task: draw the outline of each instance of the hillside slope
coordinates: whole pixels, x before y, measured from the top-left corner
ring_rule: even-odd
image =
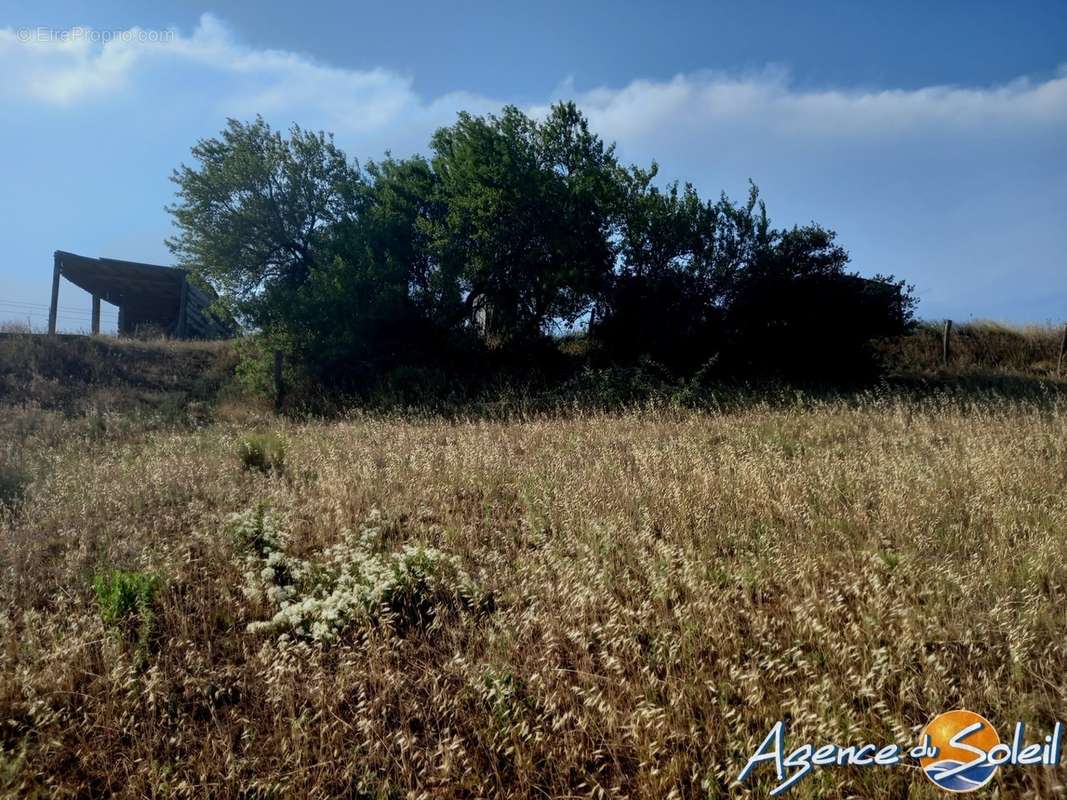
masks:
[[[2,334],[0,338],[0,406],[31,406],[76,415],[92,411],[125,412],[183,407],[189,403],[211,402],[232,378],[237,359],[231,342],[143,341],[105,337]]]

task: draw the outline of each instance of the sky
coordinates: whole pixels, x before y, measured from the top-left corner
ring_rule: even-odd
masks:
[[[362,163],[391,151],[397,157],[425,151],[431,133],[463,110],[490,114],[510,102],[537,116],[556,100],[574,99],[626,163],[658,161],[663,179],[691,180],[706,197],[744,198],[750,178],[759,186],[775,226],[818,222],[835,230],[860,274],[892,273],[915,285],[922,317],[1056,323],[1067,319],[1067,2],[709,2],[448,2],[157,3],[98,1],[0,4],[0,320],[46,324],[54,249],[169,265],[171,175],[198,139],[219,133],[228,117],[332,131],[343,150]],[[65,282],[60,289],[61,330],[88,328],[90,296]],[[104,330],[113,329],[117,310],[104,304]]]

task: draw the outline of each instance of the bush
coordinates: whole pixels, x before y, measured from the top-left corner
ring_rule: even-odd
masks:
[[[252,553],[261,558],[266,558],[271,552],[281,548],[281,535],[277,528],[275,517],[262,506],[248,512],[230,517],[228,529],[238,551]]]
[[[256,510],[232,516],[229,529],[237,542],[246,542],[243,558],[245,569],[244,595],[254,602],[264,602],[275,610],[270,619],[252,623],[249,631],[293,636],[326,644],[335,640],[356,623],[370,624],[385,623],[398,633],[431,627],[439,612],[458,609],[477,613],[493,611],[493,596],[481,591],[461,568],[456,557],[428,546],[407,544],[399,551],[382,551],[384,533],[389,527],[376,513],[359,532],[343,531],[341,541],[309,559],[298,558],[286,552],[287,539],[271,514]]]
[[[0,510],[15,510],[22,504],[27,490],[32,480],[32,476],[29,471],[19,465],[0,461]]]
[[[373,394],[373,399],[376,404],[387,407],[427,407],[442,402],[447,402],[457,391],[457,380],[441,369],[433,367],[411,366],[402,365],[385,374]]]
[[[271,433],[264,434],[251,434],[242,438],[238,445],[238,455],[243,465],[246,470],[254,469],[265,473],[274,471],[279,472],[284,471],[287,446],[285,441],[275,434]]]
[[[678,389],[678,384],[667,369],[654,361],[643,359],[633,366],[617,366],[598,369],[586,368],[561,385],[554,393],[559,405],[564,407],[569,403],[584,407],[608,410],[629,407],[640,404],[668,401]]]
[[[128,643],[135,645],[139,651],[146,652],[155,631],[155,604],[160,582],[157,576],[145,572],[112,570],[95,576],[92,582],[98,608],[105,625]]]
[[[883,338],[903,335],[909,328],[911,301],[901,284],[887,280],[869,280],[846,274],[813,274],[791,275],[782,270],[748,277],[739,288],[727,313],[728,340],[723,352],[723,371],[736,376],[770,376],[791,381],[845,383],[870,381],[883,370],[875,344]]]
[[[625,275],[616,280],[607,303],[607,314],[591,326],[590,337],[596,342],[598,359],[609,364],[633,364],[645,358],[663,365],[676,374],[687,373],[716,355],[721,347],[721,313],[709,303],[700,300],[701,290],[697,281],[691,276],[678,271],[669,271],[657,276]]]

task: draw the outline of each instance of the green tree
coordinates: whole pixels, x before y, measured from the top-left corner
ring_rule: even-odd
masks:
[[[178,167],[171,177],[178,188],[177,202],[167,208],[179,232],[166,242],[180,263],[208,281],[234,303],[236,310],[251,324],[268,328],[282,324],[290,295],[307,281],[313,270],[333,260],[328,246],[334,226],[355,220],[367,203],[366,184],[359,170],[326,134],[305,131],[294,125],[286,138],[258,117],[252,124],[230,119],[220,137],[200,140],[191,151],[198,165]]]
[[[555,105],[544,122],[537,122],[510,105],[499,116],[477,117],[462,112],[454,125],[437,131],[432,140],[432,167],[439,183],[439,213],[426,221],[441,274],[455,276],[464,301],[462,312],[469,320],[478,317],[485,332],[503,341],[521,341],[546,333],[553,325],[572,323],[585,313],[613,270],[615,252],[612,237],[618,206],[618,166],[612,149],[588,129],[588,123],[573,103]]]
[[[661,189],[652,183],[658,173],[658,165],[654,162],[649,170],[631,166],[624,177],[626,195],[620,239],[620,265],[622,273],[643,277],[659,276],[669,271],[695,269],[706,250],[708,236],[715,236],[714,209],[707,206],[700,198],[692,184],[687,183],[682,186],[676,181]]]
[[[384,159],[362,171],[325,135],[293,127],[285,137],[258,118],[250,124],[231,120],[219,137],[202,140],[192,150],[197,163],[174,171],[179,199],[169,208],[179,232],[168,243],[180,261],[219,289],[248,324],[266,334],[270,348],[285,347],[315,383],[362,390],[398,366],[437,369],[483,376],[487,362],[508,370],[516,352],[546,375],[562,363],[546,334],[586,324],[596,357],[627,364],[648,356],[681,374],[710,363],[733,374],[816,373],[823,363],[868,364],[872,339],[902,331],[913,305],[907,287],[890,279],[867,281],[846,272],[849,254],[835,242],[833,232],[814,224],[787,230],[773,229],[755,184],[744,203],[703,200],[691,184],[657,183],[657,168],[623,167],[573,103],[562,103],[538,121],[511,106],[485,118],[464,113],[432,136],[430,158]],[[485,362],[485,343],[506,345],[500,359]]]
[[[403,274],[412,303],[424,317],[446,326],[460,320],[463,308],[459,263],[457,259],[441,260],[434,243],[438,222],[445,216],[446,208],[439,178],[428,161],[419,155],[402,161],[391,158],[367,164],[367,172],[373,182],[373,203],[362,220],[370,231],[368,245],[375,257],[392,265],[394,274]]]

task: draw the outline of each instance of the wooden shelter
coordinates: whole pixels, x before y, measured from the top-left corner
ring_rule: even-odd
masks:
[[[91,258],[57,250],[54,255],[53,281],[49,317],[49,333],[55,334],[60,276],[92,295],[92,333],[99,334],[100,304],[103,300],[118,307],[118,333],[127,336],[143,326],[152,326],[175,338],[224,338],[233,335],[232,326],[215,316],[208,308],[215,298],[214,293],[190,283],[188,270],[178,268],[104,258]]]

